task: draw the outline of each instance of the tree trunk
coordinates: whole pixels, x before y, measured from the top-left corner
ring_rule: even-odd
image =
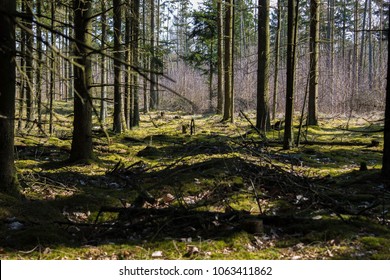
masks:
[[[297,13],[296,15],[297,0],[288,0],[288,18],[287,59],[287,72],[286,99],[285,122],[285,126],[283,146],[284,149],[289,149],[294,146],[293,123],[293,109],[294,105],[293,103],[294,99],[295,83],[295,54],[296,32],[296,21]]]
[[[125,71],[123,72],[124,76],[124,109],[125,125],[126,129],[130,129],[131,126],[132,106],[131,86],[132,72],[130,65],[132,65],[131,48],[131,29],[130,25],[131,19],[130,21],[131,13],[127,6],[125,12],[125,34],[124,43],[125,49],[124,53],[125,57],[125,60],[127,64],[125,67]],[[132,1],[126,0],[127,2],[128,7]]]
[[[270,42],[269,21],[269,10],[270,0],[259,0],[258,25],[258,60],[257,83],[257,114],[256,127],[260,130],[265,131],[270,128],[269,96],[269,46]]]
[[[212,41],[210,44],[210,48],[209,65],[209,76],[208,81],[209,99],[209,111],[212,112],[213,108],[213,92],[214,94],[213,86],[214,80],[214,72],[213,59],[212,55],[214,51],[213,48],[214,48],[213,43]]]
[[[55,62],[56,56],[54,51],[56,42],[56,36],[54,31],[55,23],[56,3],[53,1],[51,4],[51,31],[52,29],[51,36],[51,48],[50,67],[50,73],[49,106],[49,134],[52,135],[54,131],[53,116],[53,104],[55,96]]]
[[[43,56],[42,49],[42,41],[39,39],[37,41],[37,56],[36,77],[36,95],[37,101],[36,99],[37,115],[37,123],[38,127],[42,127],[42,85],[41,87],[42,81],[42,71],[43,65],[42,60]],[[37,15],[40,16],[42,11],[42,5],[41,0],[37,0],[36,3]],[[42,39],[42,30],[39,24],[36,27],[37,37]]]
[[[368,33],[368,82],[370,91],[372,89],[373,75],[373,52],[372,39],[372,35],[370,31]],[[369,5],[368,10],[369,8],[368,14],[369,12],[368,19],[368,30],[371,30],[372,26],[372,0],[369,0]]]
[[[107,73],[106,65],[106,61],[105,50],[106,46],[107,28],[107,19],[105,11],[106,9],[106,0],[102,0],[101,3],[101,11],[102,9],[101,21],[101,66],[100,81],[102,86],[101,89],[100,113],[100,122],[104,125],[106,120],[107,114],[107,101],[106,103],[107,95],[107,87],[103,85],[107,84],[106,83],[106,71]]]
[[[134,66],[138,66],[139,62],[139,43],[140,19],[139,21],[140,15],[140,0],[131,0],[131,11],[132,37],[131,42],[132,50],[131,48],[132,54],[132,61]],[[139,85],[138,87],[139,79],[139,74],[133,71],[131,86],[131,93],[133,97],[132,113],[132,117],[131,128],[139,125],[140,121],[139,106]]]
[[[225,72],[224,79],[225,90],[224,107],[223,121],[228,121],[233,122],[233,109],[234,105],[233,94],[234,90],[233,89],[233,52],[234,20],[234,0],[225,0],[225,37],[224,46],[225,50],[224,59]]]
[[[319,10],[319,0],[311,0],[310,5],[310,53],[309,91],[308,114],[308,125],[318,125],[317,99],[318,101],[318,77],[319,45],[319,21],[320,17]]]
[[[14,194],[18,193],[16,173],[14,162],[14,130],[15,108],[15,95],[16,75],[15,70],[16,66],[15,61],[15,57],[16,53],[15,48],[15,28],[13,15],[16,13],[16,1],[12,0],[0,0],[1,9],[6,13],[2,13],[0,17],[0,47],[1,51],[0,62],[0,76],[2,80],[0,83],[0,165],[0,191],[4,193]]]
[[[382,174],[386,179],[390,180],[390,68],[388,65],[387,68],[387,78],[386,99],[385,117],[384,134],[384,148],[383,153],[382,170]],[[390,59],[390,49],[388,46],[388,59]],[[390,38],[390,29],[388,29],[388,38]],[[389,16],[390,19],[390,9],[388,10]]]
[[[154,110],[158,109],[159,98],[158,96],[157,85],[156,72],[157,68],[156,63],[155,42],[155,0],[150,0],[151,2],[151,14],[150,21],[151,19],[150,26],[150,34],[151,56],[151,60],[150,64],[151,68],[150,79],[150,110]]]
[[[142,39],[142,44],[144,48],[146,48],[147,30],[146,17],[147,9],[146,4],[147,0],[143,0],[142,11]],[[149,112],[149,96],[147,88],[148,83],[148,79],[146,75],[145,75],[143,79],[143,101],[144,105],[143,112],[145,114]],[[142,56],[143,60],[143,68],[145,69],[149,69],[150,67],[150,61],[148,53],[145,51]]]
[[[32,32],[26,32],[26,48],[25,57],[26,65],[25,63],[26,69],[26,110],[26,127],[32,124],[34,116],[34,112],[33,103],[34,105],[33,94],[34,90],[33,85],[34,85],[33,78],[33,36],[32,31],[33,33],[32,23],[33,19],[32,10],[32,0],[27,0],[25,4],[25,10],[26,14],[25,25],[26,28]]]
[[[92,83],[92,73],[91,50],[87,47],[92,45],[92,24],[91,20],[92,10],[91,5],[93,0],[74,0],[74,12],[75,16],[74,21],[74,29],[76,42],[75,45],[75,54],[77,65],[74,66],[74,76],[75,74],[74,88],[76,92],[74,95],[74,117],[73,126],[74,126],[70,157],[70,161],[87,161],[93,158],[92,137],[92,99],[90,94],[90,90]]]
[[[216,113],[218,114],[222,114],[223,110],[223,101],[224,93],[223,94],[224,87],[223,89],[224,82],[223,77],[224,79],[224,69],[223,48],[223,36],[224,32],[223,27],[223,10],[222,1],[218,0],[216,0],[217,2],[217,17],[218,23],[217,27],[218,31],[218,45],[217,49],[218,63],[218,79],[217,100],[217,109]]]
[[[122,57],[121,48],[122,38],[121,34],[122,18],[121,20],[122,14],[122,8],[120,0],[113,0],[114,18],[114,56],[115,60],[114,61],[114,110],[113,131],[116,133],[122,133],[122,104],[121,83],[121,68],[122,66],[120,61]]]
[[[273,92],[273,98],[272,115],[272,119],[275,120],[276,116],[277,107],[278,101],[278,85],[279,65],[280,42],[281,24],[281,18],[282,9],[281,0],[278,0],[277,17],[277,26],[275,44],[275,60],[274,71]]]

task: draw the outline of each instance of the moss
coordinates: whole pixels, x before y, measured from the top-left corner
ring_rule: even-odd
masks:
[[[390,255],[390,237],[388,238],[379,237],[371,236],[366,236],[368,237],[364,237],[360,238],[360,242],[368,249],[380,250],[384,250],[388,252]]]
[[[6,248],[5,258],[77,259],[152,259],[153,251],[162,251],[165,259],[288,259],[292,257],[297,244],[305,244],[299,251],[302,258],[331,258],[326,249],[331,248],[335,258],[356,258],[361,251],[370,252],[364,257],[377,258],[388,258],[387,243],[389,230],[371,219],[357,219],[345,216],[346,223],[329,214],[329,210],[315,203],[302,207],[294,203],[296,195],[302,193],[301,189],[277,184],[280,174],[278,170],[286,170],[298,181],[304,177],[323,194],[355,209],[374,200],[382,181],[377,177],[381,162],[382,135],[343,131],[336,127],[345,127],[346,120],[340,118],[320,120],[320,126],[313,126],[303,129],[307,139],[312,141],[335,142],[368,142],[375,138],[381,143],[376,147],[321,145],[307,145],[282,152],[278,143],[266,148],[256,133],[245,134],[250,128],[246,120],[238,118],[235,124],[221,123],[220,116],[186,116],[177,112],[166,112],[163,117],[156,112],[149,115],[141,115],[141,126],[120,135],[111,135],[110,142],[95,134],[94,147],[99,160],[84,164],[69,165],[65,162],[51,162],[67,158],[70,145],[71,124],[67,114],[72,113],[72,105],[66,102],[55,103],[57,120],[61,122],[61,127],[56,125],[56,137],[46,138],[32,136],[24,139],[17,136],[16,142],[22,146],[16,164],[21,176],[27,198],[37,200],[29,203],[22,203],[11,197],[0,197],[0,218],[15,217],[26,222],[28,227],[18,232],[9,232],[5,224],[0,225],[0,233],[16,242],[14,247],[39,248],[30,254],[20,256],[17,250]],[[96,228],[90,234],[87,228],[82,228],[79,235],[69,234],[66,227],[59,226],[56,221],[65,221],[64,212],[91,212],[82,222],[93,223],[101,207],[123,207],[123,203],[132,203],[139,194],[137,185],[147,189],[157,200],[168,193],[178,198],[172,202],[144,206],[167,208],[177,206],[194,208],[205,211],[225,211],[230,205],[233,209],[257,212],[258,208],[251,186],[252,180],[262,198],[262,211],[279,215],[305,215],[305,222],[274,225],[265,225],[265,236],[254,236],[237,229],[238,221],[232,220],[230,225],[211,230],[206,228],[184,231],[167,229],[166,221],[152,220],[159,234],[150,239],[150,234],[137,234],[137,228],[122,232],[116,229]],[[131,172],[109,176],[105,174],[120,161],[126,167],[140,160],[148,165],[144,170],[130,169]],[[181,125],[188,123],[194,117],[197,128],[196,135],[181,134]],[[350,127],[359,130],[371,129],[363,119],[351,119]],[[117,217],[117,213],[103,213],[99,219],[100,224],[112,224]],[[193,197],[198,203],[187,205],[179,202],[179,198],[188,198]],[[267,133],[268,139],[279,139],[283,132],[271,131]],[[40,146],[48,156],[35,157],[36,144]],[[200,249],[200,254],[188,255],[188,246],[195,246]],[[367,163],[368,171],[358,172],[359,166],[362,161]],[[374,208],[366,213],[380,216],[380,209]],[[96,246],[82,247],[80,242],[93,242]],[[50,185],[41,184],[44,178],[52,178]],[[323,217],[319,220],[308,219],[319,214]],[[254,112],[249,112],[248,117],[255,118]],[[140,219],[146,222],[148,218],[141,215]],[[291,162],[292,157],[302,165]],[[50,248],[49,252],[43,253],[46,246]]]

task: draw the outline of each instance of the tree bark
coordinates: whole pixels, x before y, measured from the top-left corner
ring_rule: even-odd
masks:
[[[92,73],[91,50],[86,46],[91,46],[92,40],[92,25],[91,20],[92,10],[91,5],[93,0],[74,0],[74,12],[75,16],[74,21],[74,29],[76,41],[75,46],[75,54],[77,65],[74,66],[74,73],[75,77],[74,86],[75,91],[74,98],[74,116],[73,127],[74,125],[70,157],[70,161],[87,161],[93,158],[92,137],[92,99],[90,94],[90,90],[92,83]]]
[[[151,60],[150,64],[151,68],[150,79],[150,104],[149,108],[150,110],[154,110],[158,109],[159,103],[159,99],[157,87],[157,79],[156,74],[157,68],[156,63],[155,40],[155,0],[150,0],[151,2],[151,6],[150,27],[150,34],[151,56]]]
[[[318,114],[317,110],[318,104],[317,105],[318,95],[318,72],[319,44],[319,21],[320,17],[319,12],[319,0],[311,0],[310,5],[310,61],[309,86],[308,116],[308,125],[318,125]]]
[[[259,0],[258,25],[258,60],[257,83],[257,114],[256,127],[260,130],[265,131],[270,128],[269,96],[269,47],[270,43],[269,20],[269,10],[270,0]]]
[[[125,125],[126,129],[130,129],[131,125],[132,111],[132,103],[131,88],[132,70],[130,66],[132,64],[131,39],[131,32],[132,34],[130,23],[131,25],[131,18],[130,20],[131,15],[130,9],[127,8],[130,6],[132,1],[126,0],[127,5],[124,13],[125,21],[125,34],[124,43],[125,49],[124,53],[125,57],[125,60],[127,64],[125,67],[125,71],[123,71],[124,81],[124,109]]]
[[[273,91],[273,98],[272,115],[272,119],[275,121],[278,102],[278,82],[279,68],[280,44],[281,22],[281,18],[282,9],[281,0],[278,0],[277,17],[277,26],[275,44],[275,59],[274,70]]]
[[[138,66],[139,62],[139,44],[140,22],[140,0],[131,0],[131,11],[132,37],[131,42],[132,50],[131,48],[132,54],[132,61],[134,66]],[[132,115],[131,128],[139,126],[140,121],[139,98],[139,74],[133,71],[131,86],[131,93],[133,97],[132,111]]]
[[[107,29],[107,17],[105,12],[106,8],[106,0],[101,0],[101,9],[103,13],[102,12],[101,19],[101,52],[102,50],[101,57],[101,66],[100,81],[102,85],[106,84],[106,62],[105,49],[106,45]],[[105,125],[107,114],[107,87],[103,86],[101,88],[100,115],[100,122]]]
[[[37,123],[38,127],[42,127],[42,85],[41,87],[42,81],[42,72],[43,64],[42,57],[43,59],[42,46],[42,41],[38,39],[37,42],[37,56],[36,77],[36,95],[37,101],[36,99],[37,113]],[[42,5],[41,0],[37,0],[36,3],[37,15],[40,16],[42,12]],[[37,36],[38,38],[42,38],[42,30],[39,24],[36,27]]]
[[[114,110],[113,131],[116,133],[122,133],[122,104],[121,83],[121,69],[122,65],[120,61],[122,57],[121,48],[122,38],[121,34],[122,18],[122,8],[120,0],[113,0],[114,17],[113,22],[114,20],[114,59],[115,57],[114,64]]]
[[[15,47],[15,28],[13,15],[16,13],[16,1],[12,0],[1,0],[0,3],[3,13],[1,14],[0,19],[0,75],[1,79],[0,86],[0,168],[0,191],[4,193],[14,194],[18,194],[18,186],[15,167],[14,164],[14,130],[15,108],[15,92],[16,78],[15,67],[16,69],[15,58],[16,54]]]
[[[218,73],[217,104],[217,108],[216,113],[218,114],[222,114],[223,110],[223,102],[224,92],[223,94],[224,86],[223,88],[224,82],[224,70],[223,47],[223,36],[224,32],[223,27],[223,8],[222,1],[220,0],[216,0],[217,2],[217,18],[218,22],[217,26],[218,34],[218,44],[217,48],[218,64]]]
[[[225,92],[223,121],[228,121],[233,122],[233,109],[234,105],[233,94],[233,77],[234,73],[233,66],[233,51],[234,21],[234,0],[225,0],[225,34],[224,47],[225,51],[224,58],[224,64],[225,68],[224,77],[224,88]]]
[[[56,41],[56,35],[54,31],[55,25],[56,2],[55,4],[54,0],[51,4],[51,31],[52,29],[51,36],[51,47],[50,66],[50,73],[49,106],[49,134],[52,135],[54,131],[53,116],[53,104],[55,97],[55,61],[56,57],[54,52]]]
[[[382,169],[382,174],[386,179],[390,180],[390,68],[388,65],[387,68],[387,78],[386,99],[385,117],[384,132],[384,148],[383,152]],[[388,48],[388,59],[390,59],[390,48]],[[388,38],[390,38],[390,29],[388,29]],[[389,16],[390,19],[390,9],[388,10]]]
[[[288,150],[294,146],[293,123],[294,94],[295,88],[295,54],[296,32],[296,15],[297,0],[288,0],[288,19],[287,58],[287,73],[286,98],[285,125],[283,148]]]
[[[33,17],[32,12],[33,4],[31,0],[27,0],[25,3],[25,7],[26,17],[24,22],[27,29],[31,30],[31,32],[26,32],[25,42],[26,44],[25,52],[26,80],[26,127],[28,127],[32,122],[34,117],[33,94],[34,90],[33,73],[33,36],[32,29],[33,31],[32,25]]]

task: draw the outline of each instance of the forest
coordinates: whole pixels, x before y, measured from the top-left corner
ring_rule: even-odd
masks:
[[[390,3],[385,0],[7,0],[0,1],[0,259],[27,259],[86,260],[151,259],[191,260],[202,259],[283,259],[287,260],[312,259],[390,259],[390,133],[389,34]]]

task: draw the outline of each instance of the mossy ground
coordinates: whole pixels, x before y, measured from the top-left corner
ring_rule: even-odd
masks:
[[[302,140],[308,143],[284,152],[278,142],[284,131],[273,130],[267,133],[268,145],[254,132],[244,118],[238,117],[234,124],[220,122],[220,117],[212,115],[187,116],[181,113],[150,114],[142,115],[141,126],[120,135],[110,134],[108,138],[97,130],[94,135],[94,148],[97,160],[88,164],[83,163],[70,165],[65,161],[69,155],[71,136],[71,119],[65,117],[70,112],[65,104],[61,104],[55,115],[62,123],[51,137],[34,134],[16,136],[16,164],[25,199],[21,200],[0,194],[0,258],[5,259],[151,259],[156,251],[162,251],[161,258],[170,259],[390,259],[390,238],[389,219],[390,195],[388,186],[379,175],[383,146],[381,133],[369,133],[381,127],[374,116],[369,119],[356,117],[350,120],[342,118],[320,119],[319,126],[303,128]],[[133,231],[116,229],[118,213],[102,212],[95,227],[94,222],[102,207],[123,207],[134,202],[140,193],[140,187],[159,201],[154,205],[143,205],[150,208],[166,208],[173,207],[215,212],[243,211],[254,216],[260,214],[283,218],[278,222],[264,223],[264,233],[252,234],[241,229],[239,218],[227,223],[218,220],[190,227],[186,218],[157,220]],[[182,126],[190,123],[192,117],[195,121],[196,133],[192,135],[182,133]],[[368,171],[358,171],[362,162],[366,163]],[[116,165],[123,173],[110,174]],[[342,206],[342,210],[335,209],[338,204]],[[254,114],[247,113],[253,120]],[[301,182],[306,188],[300,188]],[[341,143],[357,143],[347,145]]]

